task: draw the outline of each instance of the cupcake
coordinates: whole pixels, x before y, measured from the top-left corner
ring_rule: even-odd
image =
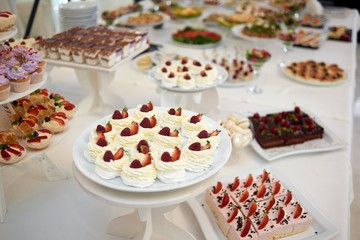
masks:
[[[12,67],[10,67],[10,68],[6,75],[10,82],[12,91],[20,93],[20,92],[24,92],[28,90],[30,87],[30,77],[29,77],[27,72],[22,68],[16,65]]]
[[[28,74],[30,77],[30,83],[33,84],[41,82],[43,79],[44,72],[42,70],[35,61],[25,61],[21,66]]]
[[[8,79],[7,78],[6,79],[4,75],[0,73],[0,101],[3,101],[7,99],[10,95],[10,83]]]
[[[37,63],[38,63],[38,65],[43,71],[44,73],[46,69],[46,63],[40,53],[36,51],[33,51],[31,52],[27,55],[26,54],[26,59],[29,61],[33,61]]]
[[[0,63],[0,73],[4,75],[5,76],[9,69],[9,67],[3,63]]]

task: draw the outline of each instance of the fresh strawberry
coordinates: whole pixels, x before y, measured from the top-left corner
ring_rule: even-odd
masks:
[[[149,145],[147,141],[143,139],[144,140],[140,140],[137,145],[137,150],[138,152],[142,152],[142,147],[147,147],[147,149],[149,149]]]
[[[230,198],[228,194],[226,193],[224,193],[222,200],[222,201],[219,207],[222,208],[226,207],[229,203],[230,202]]]
[[[180,107],[176,109],[175,115],[177,116],[181,116],[182,114],[182,107],[181,109]]]
[[[241,237],[245,238],[248,234],[250,230],[251,226],[251,220],[248,218],[246,218],[243,229],[242,230],[240,234]]]
[[[166,162],[171,162],[172,161],[172,157],[169,152],[164,152],[161,156],[161,161]]]
[[[276,182],[275,183],[273,189],[273,190],[272,194],[275,195],[279,193],[281,189],[281,185],[282,186],[280,182],[278,181]]]
[[[99,138],[96,143],[98,146],[103,147],[107,146],[107,141],[103,138]]]
[[[131,135],[131,131],[130,128],[127,127],[123,129],[120,133],[121,136],[130,136]]]
[[[67,117],[65,113],[61,112],[56,112],[58,113],[53,113],[52,116],[55,117],[59,117],[65,119],[67,119]]]
[[[246,188],[251,186],[253,182],[253,176],[250,174],[249,174],[245,183],[244,186]]]
[[[9,147],[5,150],[12,153],[18,156],[21,156],[23,154],[21,152],[14,149],[10,147]]]
[[[9,159],[10,161],[11,155],[3,149],[1,151],[1,156],[4,160],[8,161]]]
[[[21,124],[26,122],[30,127],[34,127],[36,123],[31,120],[28,120],[26,119],[22,122],[18,124],[22,125]]]
[[[294,219],[297,219],[298,218],[302,215],[303,209],[299,203],[295,206],[294,215],[293,214]]]
[[[172,155],[172,161],[176,161],[180,159],[181,151],[178,147],[175,147]]]
[[[123,118],[121,112],[119,110],[115,110],[112,116],[112,119],[122,119]]]
[[[140,151],[138,152],[145,154],[146,154],[150,152],[150,150],[149,146],[141,145],[140,147]]]
[[[170,108],[168,112],[169,115],[175,115],[176,114],[176,110],[174,108]]]
[[[151,164],[151,162],[152,158],[150,154],[147,154],[143,160],[142,162],[142,166],[144,167],[150,164]]]
[[[240,181],[238,177],[235,177],[235,178],[232,184],[231,185],[230,191],[232,192],[237,189],[237,188],[240,184]]]
[[[218,181],[216,185],[216,186],[213,187],[213,192],[214,194],[218,194],[222,188],[222,183]]]
[[[132,122],[130,126],[130,134],[131,136],[137,134],[139,130],[139,124],[136,122]]]
[[[150,102],[147,104],[143,104],[140,109],[141,112],[150,112],[153,108],[152,103]]]
[[[144,128],[151,128],[150,119],[146,117],[144,118],[143,119],[140,123],[140,126]]]
[[[38,122],[37,118],[34,116],[28,116],[27,118],[35,124],[39,123]]]
[[[50,130],[44,129],[40,129],[36,131],[43,133],[51,134]]]
[[[153,110],[153,105],[151,101],[149,101],[147,105],[147,106],[150,111]]]
[[[27,113],[28,114],[36,116],[39,114],[39,110],[36,108],[32,108],[28,110]]]
[[[286,207],[289,203],[290,203],[293,197],[292,198],[292,194],[291,191],[288,191],[286,197],[285,203],[284,203]]]
[[[141,162],[137,159],[136,159],[132,161],[130,165],[130,168],[141,168],[142,166]]]
[[[39,137],[35,137],[35,138],[27,140],[28,143],[37,143],[41,142],[41,139]]]
[[[237,207],[233,207],[232,211],[230,215],[227,220],[228,223],[231,223],[235,218],[238,214],[239,213],[239,209]]]
[[[96,130],[97,133],[104,133],[105,131],[105,127],[101,125],[97,125]]]
[[[65,124],[64,120],[60,118],[50,117],[51,120],[57,122],[60,126],[64,126]]]
[[[159,132],[160,135],[166,136],[170,136],[170,128],[168,127],[163,127]]]
[[[112,152],[109,150],[108,150],[104,153],[103,158],[103,160],[106,162],[111,162],[109,161],[114,160],[114,156]]]
[[[209,134],[209,137],[218,136],[221,131],[219,130],[215,130]]]
[[[42,105],[37,105],[35,108],[38,110],[47,110],[47,108],[46,108]]]
[[[249,193],[247,189],[245,189],[245,190],[241,196],[240,195],[239,202],[243,202],[247,200],[249,197]]]
[[[189,149],[193,151],[200,151],[201,149],[201,143],[199,142],[195,142],[189,145]]]
[[[207,150],[211,148],[211,145],[209,141],[207,141],[207,143],[203,146],[201,146],[201,150]]]
[[[124,149],[123,148],[119,148],[115,154],[114,155],[114,160],[118,160],[122,158],[124,155]]]
[[[199,137],[197,138],[204,139],[209,137],[209,133],[205,130],[203,130],[199,132],[197,136]]]
[[[265,228],[269,221],[269,218],[267,213],[265,213],[260,222],[259,227],[258,225],[258,230],[260,230],[264,228]]]
[[[270,210],[273,206],[275,203],[275,199],[273,195],[268,201],[266,206],[265,209],[267,212],[270,211]]]
[[[276,223],[279,224],[283,219],[285,215],[285,212],[283,208],[281,206],[278,211],[278,213]]]
[[[127,118],[129,116],[128,111],[128,110],[125,106],[122,111],[122,118]]]
[[[152,116],[150,119],[150,124],[151,128],[155,127],[157,123],[157,118],[156,120],[155,116]]]
[[[103,132],[98,132],[97,135],[98,139],[105,139],[105,136]]]
[[[108,122],[105,126],[105,133],[110,132],[112,129],[112,125],[109,123]]]
[[[263,172],[262,181],[261,182],[262,184],[266,182],[268,180],[269,176],[269,172],[264,169]]]
[[[179,131],[175,129],[176,130],[173,130],[170,134],[171,137],[178,137],[179,133]]]
[[[197,123],[201,121],[202,117],[203,114],[197,114],[199,115],[195,115],[190,118],[190,123],[196,124]]]
[[[251,217],[256,211],[258,206],[257,205],[255,201],[254,201],[252,202],[251,202],[247,216],[247,217]]]
[[[266,191],[266,186],[262,185],[259,187],[256,197],[257,195],[257,198],[261,198],[265,195]]]
[[[22,145],[16,144],[12,144],[10,145],[13,149],[14,148],[18,149],[18,151],[24,151],[25,150],[24,147],[20,146]]]

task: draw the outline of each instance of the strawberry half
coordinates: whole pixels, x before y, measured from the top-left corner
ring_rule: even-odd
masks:
[[[216,186],[213,187],[213,192],[214,194],[218,194],[222,188],[222,183],[218,181],[216,185]]]
[[[14,149],[10,147],[9,147],[5,150],[12,153],[18,156],[21,156],[23,154],[21,152]]]
[[[246,188],[251,186],[253,182],[253,176],[250,174],[249,174],[245,183],[244,186]]]
[[[203,114],[197,114],[199,115],[195,115],[190,118],[190,123],[196,124],[197,123],[201,121],[202,117]]]
[[[247,189],[245,189],[245,190],[241,196],[240,195],[239,202],[243,202],[247,200],[249,197],[249,193]]]
[[[256,196],[258,197],[256,198],[261,198],[265,195],[266,191],[266,187],[263,185],[262,184],[259,188]]]
[[[55,117],[60,117],[64,119],[67,119],[67,117],[65,113],[63,112],[56,112],[58,113],[53,113],[52,116]]]
[[[178,147],[175,147],[172,155],[172,161],[176,161],[180,159],[181,151]]]
[[[142,162],[142,166],[144,167],[150,164],[151,164],[151,162],[152,158],[150,154],[147,154],[143,160]]]
[[[232,222],[238,214],[239,210],[237,207],[233,207],[232,211],[230,215],[227,220],[228,223]]]
[[[283,208],[281,206],[278,211],[278,213],[276,223],[279,224],[283,219],[285,215],[285,212]]]
[[[111,131],[112,129],[112,125],[109,123],[108,122],[105,126],[105,131],[106,133]]]
[[[201,150],[207,150],[211,148],[211,145],[209,141],[207,141],[206,145],[202,146],[201,145]]]
[[[249,218],[246,218],[245,222],[244,227],[241,232],[240,235],[240,236],[244,238],[245,237],[247,236],[250,230],[251,226],[251,222]]]
[[[268,214],[264,214],[264,216],[263,216],[259,225],[258,230],[260,230],[264,228],[265,228],[269,221],[269,219]]]
[[[175,129],[176,130],[173,130],[170,134],[171,137],[178,137],[179,135],[179,131]]]
[[[142,166],[141,162],[137,159],[135,159],[131,162],[130,167],[131,168],[141,168]]]
[[[265,183],[269,177],[269,172],[267,172],[264,168],[263,173],[262,179],[261,183]]]
[[[222,208],[223,208],[229,204],[230,200],[230,198],[228,194],[226,192],[223,196],[222,201],[219,207]]]
[[[256,211],[257,209],[257,205],[255,201],[254,201],[252,202],[251,202],[247,216],[247,217],[251,217]]]
[[[0,151],[1,155],[1,156],[4,160],[8,161],[9,159],[10,161],[11,155],[3,149]]]
[[[114,155],[114,160],[118,160],[122,158],[124,155],[124,149],[123,148],[119,148],[115,154]]]
[[[52,117],[50,117],[51,120],[58,123],[60,126],[64,126],[65,124],[64,120],[60,118]]]
[[[232,184],[231,185],[230,191],[232,192],[237,189],[237,188],[240,184],[240,181],[238,177],[235,177],[235,178]]]
[[[131,136],[137,134],[139,130],[139,124],[136,122],[132,122],[130,126],[130,134]]]
[[[181,109],[180,107],[176,109],[175,114],[177,116],[181,116],[182,114],[182,107]]]
[[[123,118],[121,112],[119,110],[115,110],[112,116],[112,119],[122,119]]]
[[[297,219],[298,218],[302,215],[303,209],[299,203],[295,206],[294,215],[293,214],[294,219]]]
[[[272,194],[275,195],[279,193],[281,189],[281,185],[282,186],[280,182],[278,181],[276,182],[275,182]]]
[[[20,146],[22,145],[16,144],[12,144],[10,145],[13,149],[14,148],[18,149],[18,151],[24,151],[25,150],[24,147]]]
[[[129,116],[128,112],[128,108],[124,107],[122,111],[122,118],[127,118]]]
[[[267,204],[265,209],[267,212],[272,208],[275,203],[275,199],[273,195],[269,200]]]
[[[284,203],[286,207],[289,203],[290,203],[293,197],[292,198],[292,194],[291,191],[288,191],[286,197],[285,203]]]
[[[157,123],[157,118],[156,120],[155,116],[152,116],[150,119],[150,126],[151,128],[155,127]]]

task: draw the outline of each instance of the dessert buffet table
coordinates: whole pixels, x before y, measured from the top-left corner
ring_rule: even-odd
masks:
[[[214,238],[225,239],[223,235],[215,236],[209,235],[209,228],[211,233],[217,234],[216,225],[211,225],[210,216],[206,214],[197,214],[201,210],[192,212],[188,205],[180,203],[200,194],[186,203],[190,205],[195,202],[197,207],[201,208],[202,190],[220,180],[230,179],[240,175],[245,175],[255,169],[271,168],[276,170],[276,173],[289,180],[309,203],[331,224],[320,230],[337,234],[332,239],[349,239],[350,206],[352,199],[352,184],[351,151],[353,122],[352,109],[354,96],[356,60],[356,35],[353,34],[351,43],[345,42],[327,41],[317,50],[295,48],[289,53],[283,53],[280,41],[253,43],[232,36],[229,30],[215,27],[211,29],[222,32],[227,38],[223,39],[216,51],[224,51],[231,52],[235,47],[244,52],[246,48],[258,46],[270,51],[273,57],[261,69],[259,85],[263,91],[260,95],[247,92],[247,86],[230,88],[219,87],[196,93],[173,92],[159,88],[142,72],[137,70],[130,61],[119,67],[114,78],[108,87],[109,91],[120,96],[129,108],[151,101],[157,106],[180,106],[186,109],[203,113],[215,120],[225,119],[230,113],[236,113],[241,116],[249,116],[257,112],[273,112],[293,109],[296,104],[309,112],[340,139],[343,148],[330,151],[291,155],[271,161],[264,159],[250,146],[243,149],[233,149],[230,159],[217,175],[203,182],[203,186],[193,185],[194,194],[183,196],[185,192],[179,191],[179,196],[169,194],[164,201],[158,201],[167,206],[172,204],[179,207],[167,215],[168,219],[188,232],[196,239]],[[94,117],[90,111],[87,116],[74,117],[74,131],[68,132],[67,138],[48,153],[53,160],[69,172],[73,170],[76,179],[80,186],[93,197],[107,203],[126,208],[133,207],[160,207],[153,202],[146,206],[142,206],[137,202],[130,204],[128,198],[131,194],[125,194],[102,187],[90,181],[73,166],[71,151],[63,151],[73,146],[78,135],[94,120],[99,119],[109,113]],[[309,59],[339,64],[347,73],[347,78],[342,84],[331,86],[316,86],[303,84],[292,80],[283,74],[278,67],[280,62],[304,60]],[[186,48],[173,43],[170,36],[176,30],[184,27],[184,22],[169,21],[160,29],[150,31],[151,42],[164,45],[162,51],[171,52],[200,59],[213,54],[213,49],[202,49]],[[71,87],[71,81],[77,78],[71,70],[61,71],[55,68],[52,74],[53,82],[59,89],[63,86]],[[356,11],[350,11],[345,18],[329,18],[329,25],[345,25],[355,32],[358,15]],[[69,92],[67,97],[81,100],[81,95],[75,90],[80,86],[74,86],[74,90]],[[144,222],[149,217],[145,211],[139,210],[139,218]],[[103,220],[109,222],[115,217],[109,213]],[[107,232],[116,234],[113,230],[114,225],[110,224]],[[317,232],[313,232],[307,239],[316,239]],[[219,8],[208,8],[204,14],[215,11]],[[63,81],[64,75],[68,77],[67,81],[57,85],[58,80]],[[113,109],[123,107],[114,102]],[[11,216],[12,204],[7,207]],[[159,211],[154,215],[159,217],[163,212]],[[154,231],[161,232],[158,228],[154,227]],[[129,221],[137,216],[131,215]],[[94,220],[88,218],[89,224]],[[73,182],[73,176],[68,180]]]

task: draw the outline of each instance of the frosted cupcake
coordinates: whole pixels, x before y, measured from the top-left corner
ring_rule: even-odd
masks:
[[[131,147],[138,143],[140,140],[144,138],[144,136],[139,130],[139,124],[135,122],[132,122],[130,126],[125,128],[118,134],[114,137],[114,144],[118,147],[123,147],[126,151],[130,151]]]
[[[191,136],[188,141],[189,143],[200,142],[202,146],[203,145],[207,144],[209,141],[212,147],[217,148],[219,146],[221,138],[220,137],[220,130],[215,130],[211,132],[206,131],[208,130],[203,130],[196,134]]]
[[[18,66],[20,65],[20,63],[13,55],[12,57],[8,56],[4,58],[3,61],[3,62],[7,67]]]
[[[128,156],[124,153],[124,149],[123,148],[119,148],[118,150],[113,152],[109,150],[105,151],[103,155],[98,157],[95,162],[95,171],[97,175],[104,179],[112,179],[120,176],[121,173],[124,166],[128,164],[129,160]]]
[[[185,166],[186,170],[193,172],[199,172],[207,170],[213,163],[214,151],[216,150],[211,146],[210,142],[202,146],[200,142],[196,142],[194,143],[188,144],[183,147],[182,150],[185,160]]]
[[[29,61],[34,61],[39,64],[38,65],[43,71],[44,73],[46,70],[46,63],[44,59],[39,52],[35,51],[33,51],[31,52],[27,55],[26,54],[26,59]]]
[[[148,118],[146,117],[142,119],[139,125],[140,125],[140,132],[142,132],[144,136],[144,138],[149,140],[151,141],[156,133],[160,130],[160,124],[158,124],[157,120],[154,115],[150,118]]]
[[[168,127],[163,127],[159,132],[154,135],[153,143],[157,146],[155,146],[158,151],[166,151],[175,147],[181,147],[183,140],[182,136],[180,135],[178,130],[172,130]]]
[[[10,68],[6,75],[10,82],[12,91],[20,93],[20,92],[24,92],[28,90],[30,87],[30,77],[29,77],[27,72],[22,68],[16,65],[12,67],[10,67]]]
[[[0,73],[0,101],[3,101],[7,99],[10,95],[10,83],[8,79],[7,78],[6,79],[4,75]]]
[[[196,83],[194,78],[189,74],[186,74],[184,75],[180,77],[179,76],[178,82],[178,86],[183,89],[194,89],[196,87]]]
[[[121,110],[123,111],[116,110],[114,111],[112,116],[109,120],[110,123],[113,127],[119,131],[120,131],[126,127],[127,127],[134,121],[132,116],[129,116],[128,111],[128,110],[126,107]]]
[[[0,63],[0,73],[4,75],[5,76],[9,69],[10,68],[6,65],[2,63]]]
[[[135,159],[131,160],[129,164],[125,165],[121,174],[122,179],[125,185],[144,188],[145,187],[147,187],[151,185],[155,182],[156,176],[157,175],[155,167],[152,163],[152,158],[150,154],[149,154],[143,159]]]
[[[161,117],[161,124],[165,126],[167,126],[171,128],[180,129],[182,126],[182,122],[184,118],[186,118],[185,114],[183,114],[182,110],[180,107],[175,110],[174,108],[171,108],[164,112]]]
[[[187,118],[182,121],[182,132],[184,136],[190,137],[190,136],[199,132],[202,130],[204,130],[208,129],[208,124],[202,119],[202,115],[204,114],[196,114],[198,115],[191,116],[189,119]]]
[[[149,118],[157,115],[157,111],[153,108],[153,105],[151,101],[150,100],[147,104],[139,105],[137,106],[135,111],[133,115],[135,120],[141,120],[146,117]]]
[[[51,143],[52,135],[50,131],[46,129],[40,129],[36,131],[33,134],[26,136],[25,142],[27,147],[38,150],[40,149],[44,149],[45,148]]]
[[[41,82],[43,80],[43,76],[44,74],[42,70],[38,65],[36,62],[32,61],[26,61],[28,62],[24,62],[21,66],[24,70],[28,72],[28,74],[30,77],[30,83],[33,84]]]
[[[182,157],[181,154],[181,150],[177,147],[175,147],[171,155],[168,151],[162,153],[159,157],[155,158],[155,165],[157,172],[157,178],[159,178],[161,182],[168,183],[175,183],[184,181],[185,179],[186,174],[185,169],[185,161]]]

